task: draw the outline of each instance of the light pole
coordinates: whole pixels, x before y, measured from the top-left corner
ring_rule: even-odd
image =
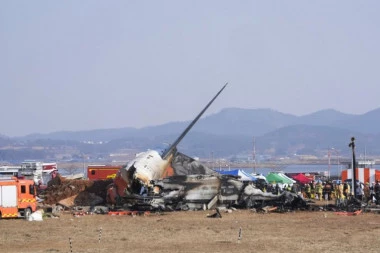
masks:
[[[330,149],[331,149],[329,146],[328,151],[328,181],[330,179],[330,175],[331,165],[331,161],[330,160],[331,154]]]
[[[255,175],[256,173],[256,156],[255,141],[255,137],[253,137],[253,155],[252,153],[253,159],[253,168]]]
[[[339,173],[339,177],[341,181],[342,179],[342,169],[340,165],[340,155],[338,151],[337,158],[337,163],[340,175]]]
[[[339,169],[340,162],[339,158],[340,156],[339,152],[333,147],[332,147],[328,149],[328,179],[330,179],[331,167],[331,151],[334,151],[336,156],[337,156],[337,164]],[[340,172],[340,178],[341,176],[341,170]]]
[[[356,180],[356,163],[355,146],[355,137],[352,137],[351,140],[350,144],[349,142],[349,147],[351,147],[352,151],[352,171],[353,177],[352,181],[353,189],[353,195],[356,199],[356,187],[357,189]]]
[[[212,170],[214,170],[214,154],[215,153],[211,152],[211,160]]]
[[[82,152],[83,166],[83,178],[87,177],[86,176],[85,169],[85,157],[83,153]]]

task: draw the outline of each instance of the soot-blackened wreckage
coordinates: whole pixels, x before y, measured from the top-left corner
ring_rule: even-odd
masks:
[[[246,208],[259,207],[266,205],[279,205],[283,207],[303,207],[307,204],[302,198],[295,194],[286,191],[280,195],[275,195],[271,193],[266,193],[257,188],[253,182],[243,182],[237,177],[226,175],[221,175],[193,159],[177,151],[177,146],[184,137],[208,108],[226,87],[226,83],[175,141],[161,154],[157,151],[151,150],[137,154],[135,158],[119,170],[113,183],[107,189],[107,203],[131,209],[144,210],[186,210],[209,209],[217,207],[229,207],[233,206]]]

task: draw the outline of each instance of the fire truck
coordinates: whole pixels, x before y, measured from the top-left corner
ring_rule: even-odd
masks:
[[[120,165],[89,165],[87,169],[87,175],[89,180],[98,180],[111,179],[115,177],[117,172],[123,167]]]
[[[23,217],[26,219],[28,219],[32,212],[36,211],[37,206],[36,199],[36,192],[35,185],[33,180],[21,179],[14,177],[4,178],[0,179],[0,218],[12,218]]]
[[[27,161],[24,161],[21,165],[21,167],[19,171],[19,174],[25,177],[25,178],[34,180],[35,184],[38,185],[38,184],[47,185],[48,181],[50,181],[52,177],[51,173],[58,171],[57,167],[57,163],[49,163],[39,162],[31,160]]]

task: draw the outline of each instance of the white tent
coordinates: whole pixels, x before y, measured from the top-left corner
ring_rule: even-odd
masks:
[[[250,175],[258,179],[262,179],[266,181],[267,183],[267,180],[265,176],[263,174],[259,174],[251,173]]]
[[[224,175],[229,175],[238,176],[241,181],[255,181],[258,179],[252,175],[251,175],[243,170],[239,169],[234,169],[236,170],[216,170],[216,172],[217,172]]]

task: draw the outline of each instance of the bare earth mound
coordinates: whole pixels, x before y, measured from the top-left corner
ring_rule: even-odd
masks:
[[[343,216],[330,212],[312,212],[304,211],[300,212],[259,214],[246,210],[238,210],[231,213],[222,213],[222,218],[207,218],[207,214],[214,214],[210,211],[186,211],[134,216],[88,215],[76,217],[70,214],[62,214],[60,218],[46,218],[42,221],[29,222],[21,219],[5,220],[0,220],[0,244],[1,252],[72,252],[117,252],[307,252],[379,252],[380,246],[380,214],[368,213],[363,213],[357,216]],[[241,238],[239,241],[239,233],[241,227]]]

